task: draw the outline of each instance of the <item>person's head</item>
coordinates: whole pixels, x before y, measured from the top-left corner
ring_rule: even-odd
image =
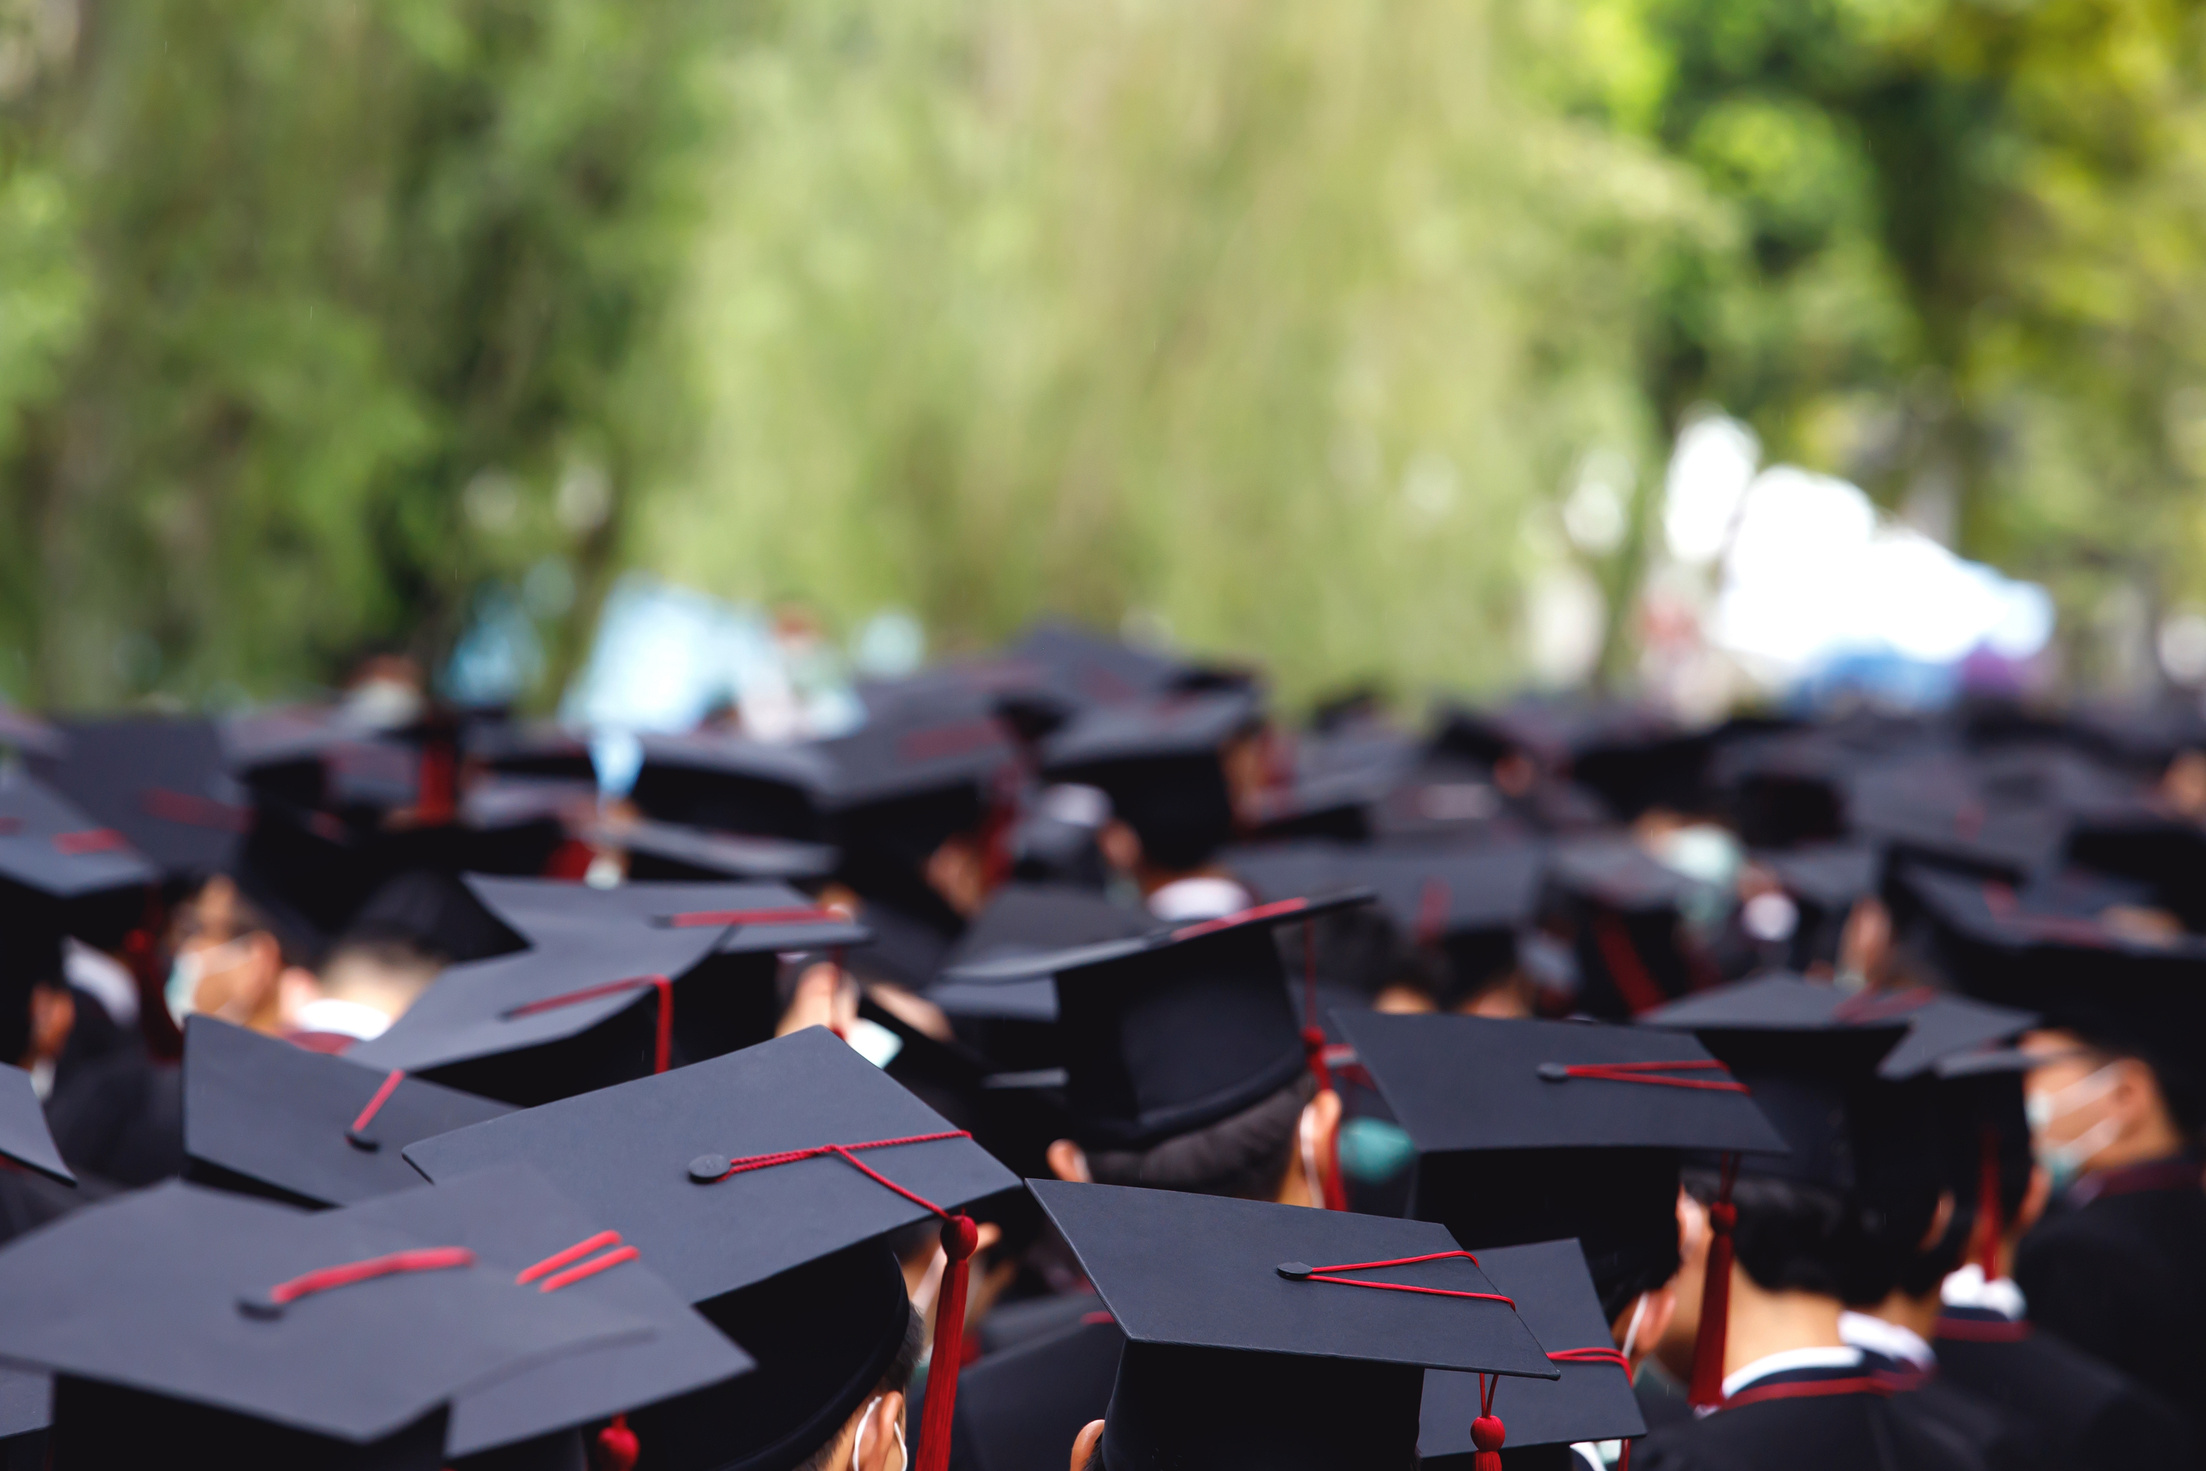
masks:
[[[1342,1105],[1337,1093],[1319,1090],[1307,1074],[1261,1101],[1222,1120],[1141,1149],[1086,1150],[1069,1138],[1055,1141],[1046,1154],[1053,1173],[1061,1179],[1296,1204],[1321,1205],[1324,1196],[1317,1174],[1324,1142],[1339,1125]]]
[[[2082,1175],[2166,1156],[2184,1148],[2197,1133],[2199,1101],[2183,1083],[2132,1050],[2070,1031],[2046,1030],[2028,1034],[2023,1045],[2034,1061],[2027,1080],[2027,1104],[2036,1155],[2050,1172],[2053,1188],[2062,1189]]]
[[[902,1345],[861,1406],[838,1428],[835,1434],[797,1467],[795,1471],[909,1471],[910,1457],[904,1424],[908,1390],[924,1345],[921,1316],[915,1312],[910,1317]]]
[[[0,1060],[31,1070],[57,1059],[75,1023],[74,1003],[64,977],[61,938],[57,931],[32,919],[15,918],[8,925],[6,953],[0,955]]]
[[[300,955],[287,945],[277,924],[228,876],[216,875],[181,909],[176,920],[174,973],[171,980],[171,1005],[272,1033],[283,1029],[288,1015],[319,993],[319,983]]]

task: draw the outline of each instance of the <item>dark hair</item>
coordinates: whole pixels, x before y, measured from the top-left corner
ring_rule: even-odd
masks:
[[[861,1410],[873,1399],[891,1393],[902,1393],[908,1390],[924,1348],[924,1324],[920,1313],[909,1311],[902,1342],[874,1388],[859,1405]],[[810,1456],[793,1471],[830,1471],[832,1457],[840,1445],[844,1426],[837,1426],[834,1434]],[[907,1442],[912,1435],[907,1429]]]
[[[1732,1198],[1738,1214],[1733,1234],[1735,1261],[1764,1291],[1799,1290],[1837,1298],[1846,1296],[1848,1258],[1861,1241],[1857,1224],[1837,1194],[1817,1187],[1766,1178],[1738,1179]],[[1683,1179],[1688,1192],[1705,1204],[1715,1199],[1716,1182],[1712,1174],[1693,1169]]]
[[[1293,1161],[1301,1112],[1317,1090],[1313,1078],[1304,1073],[1297,1080],[1240,1112],[1214,1124],[1180,1135],[1144,1150],[1094,1151],[1088,1154],[1089,1172],[1095,1182],[1237,1198],[1271,1200]]]

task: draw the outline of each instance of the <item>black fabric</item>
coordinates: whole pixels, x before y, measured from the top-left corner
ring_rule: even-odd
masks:
[[[1992,1401],[2028,1428],[2050,1464],[2075,1471],[2125,1471],[2144,1466],[2179,1466],[2196,1464],[2191,1427],[2175,1407],[2125,1374],[2072,1346],[2057,1335],[1980,1310],[1948,1309],[1934,1343],[1941,1378]]]
[[[1128,1342],[1121,1357],[1100,1446],[1106,1471],[1414,1471],[1422,1374],[1400,1365],[1338,1360],[1280,1359],[1184,1345]]]
[[[1633,1466],[1640,1471],[1816,1471],[1989,1471],[1965,1444],[1942,1436],[1897,1408],[1887,1394],[1851,1393],[1759,1401],[1655,1429],[1635,1449]]]
[[[2032,1321],[2161,1395],[2190,1418],[2194,1466],[2206,1455],[2206,1400],[2198,1389],[2206,1380],[2206,1234],[2206,1194],[2195,1183],[2175,1188],[2109,1191],[2081,1207],[2056,1211],[2025,1237],[2016,1261],[2015,1278],[2029,1305]]]
[[[136,1048],[116,1052],[58,1078],[45,1108],[57,1147],[75,1171],[124,1186],[143,1186],[176,1176],[184,1170],[182,1086],[179,1068],[172,1064],[155,1063]]]
[[[55,1383],[55,1422],[50,1445],[52,1471],[99,1471],[180,1464],[190,1447],[214,1457],[226,1471],[434,1471],[444,1464],[445,1413],[440,1409],[391,1434],[361,1445],[203,1405],[183,1403],[127,1388],[60,1376]]]
[[[1907,1386],[1892,1396],[1895,1413],[1932,1439],[1961,1446],[1990,1471],[2056,1471],[2041,1442],[2002,1406],[1951,1380],[1937,1369],[1926,1372],[1869,1352],[1866,1357],[1897,1384]]]
[[[1044,1337],[979,1359],[960,1373],[950,1462],[955,1471],[1063,1471],[1080,1429],[1107,1414],[1125,1337],[1091,1296],[1073,1300],[1096,1322],[1076,1322]]]

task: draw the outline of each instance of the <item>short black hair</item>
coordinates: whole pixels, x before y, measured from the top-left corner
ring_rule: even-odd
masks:
[[[1098,1183],[1170,1190],[1232,1198],[1272,1200],[1293,1161],[1302,1111],[1316,1092],[1315,1080],[1307,1074],[1247,1108],[1220,1121],[1141,1150],[1091,1151],[1087,1155],[1090,1177]]]
[[[908,1312],[903,1340],[878,1382],[860,1406],[861,1410],[874,1399],[890,1393],[904,1393],[909,1388],[924,1348],[924,1326],[921,1314]],[[830,1463],[841,1442],[843,1428],[850,1422],[846,1422],[822,1445],[793,1471],[831,1471]]]
[[[1859,1224],[1837,1193],[1811,1185],[1751,1176],[1737,1181],[1731,1198],[1738,1213],[1733,1234],[1735,1261],[1765,1291],[1797,1290],[1838,1298],[1847,1297],[1849,1260],[1861,1247]],[[1689,1170],[1683,1178],[1687,1191],[1704,1204],[1716,1198],[1716,1177],[1705,1171]]]

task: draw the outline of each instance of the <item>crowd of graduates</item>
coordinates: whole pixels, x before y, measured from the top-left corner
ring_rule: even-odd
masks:
[[[2206,1466],[2206,715],[1985,704],[1928,715],[1743,716],[1702,729],[1623,701],[1546,699],[1438,708],[1420,728],[1350,698],[1294,728],[1268,710],[1262,679],[1048,624],[1001,650],[863,689],[864,724],[834,739],[772,744],[730,719],[626,743],[432,702],[389,660],[325,703],[228,718],[0,719],[0,1465],[30,1467],[475,1468],[479,1471],[1231,1471],[1284,1468],[1997,1471]]]

